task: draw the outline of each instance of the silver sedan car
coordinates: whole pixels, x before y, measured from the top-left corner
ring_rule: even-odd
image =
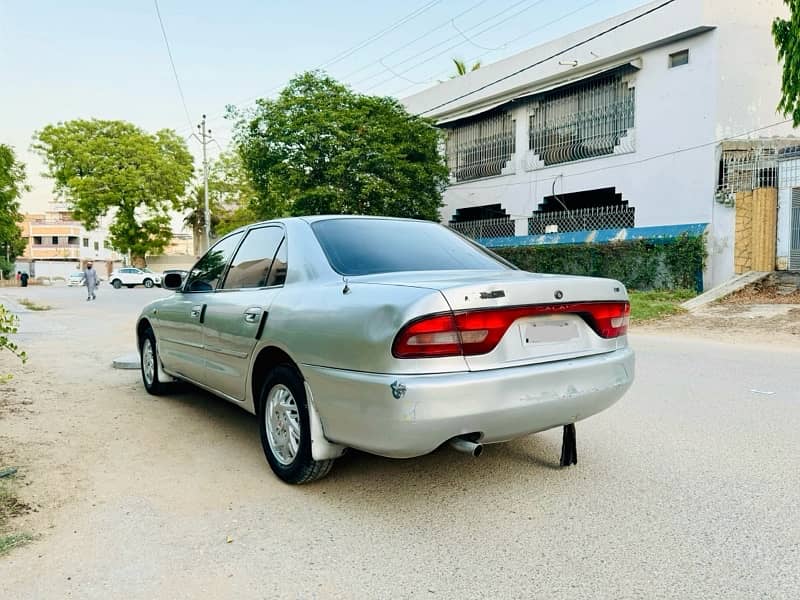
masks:
[[[204,388],[258,416],[261,441],[270,467],[284,482],[304,483],[324,476],[347,447],[397,459],[423,455],[446,443],[477,456],[485,444],[505,441],[556,427],[565,427],[561,465],[575,464],[574,423],[608,408],[626,392],[634,377],[634,356],[626,337],[629,315],[628,295],[622,283],[607,279],[535,274],[520,270],[480,246],[435,223],[391,218],[337,216],[280,219],[244,227],[219,240],[187,274],[169,273],[163,285],[177,293],[145,306],[136,325],[144,386],[152,395],[168,392],[171,382],[183,380]]]

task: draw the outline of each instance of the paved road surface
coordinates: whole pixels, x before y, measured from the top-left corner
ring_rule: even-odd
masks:
[[[608,411],[578,425],[579,465],[559,470],[560,433],[553,431],[487,449],[477,461],[446,448],[423,458],[400,461],[353,453],[339,460],[329,478],[307,487],[286,487],[271,475],[262,456],[255,419],[233,406],[192,389],[160,400],[145,395],[136,372],[110,370],[111,359],[133,348],[132,324],[139,307],[164,290],[112,290],[105,286],[94,303],[83,302],[81,289],[39,288],[0,290],[0,296],[27,296],[57,306],[45,313],[24,312],[21,339],[33,357],[4,397],[18,407],[0,414],[0,444],[26,475],[25,497],[41,508],[22,524],[41,538],[0,560],[2,598],[597,598],[799,598],[800,587],[800,348],[732,346],[671,336],[631,336],[638,353],[637,382],[625,398]]]

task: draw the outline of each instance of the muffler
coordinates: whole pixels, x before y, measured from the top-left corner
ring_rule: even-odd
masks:
[[[449,445],[456,450],[470,455],[477,458],[483,453],[483,447],[481,444],[473,442],[461,437],[456,437],[449,440]]]

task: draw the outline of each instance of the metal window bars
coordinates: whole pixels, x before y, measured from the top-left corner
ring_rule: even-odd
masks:
[[[515,235],[515,225],[509,216],[504,218],[482,219],[476,220],[456,222],[451,221],[448,225],[450,228],[470,238],[475,239],[501,237],[511,237]]]
[[[482,117],[472,122],[448,128],[446,140],[446,158],[452,181],[459,182],[503,174],[513,171],[513,157],[515,150],[515,121],[510,113],[504,112]]]
[[[781,147],[785,147],[789,142],[777,142],[753,140],[749,141],[733,142],[723,144],[718,183],[715,196],[717,201],[724,204],[734,205],[737,192],[751,191],[763,187],[776,187],[778,176],[778,163]]]
[[[635,208],[621,205],[586,208],[567,211],[537,213],[528,219],[528,235],[539,235],[547,233],[558,233],[587,230],[608,229],[620,229],[634,227],[635,221]]]
[[[632,130],[634,126],[635,91],[624,74],[619,72],[548,92],[532,99],[528,104],[529,124],[529,168],[533,169],[601,156],[635,151]]]

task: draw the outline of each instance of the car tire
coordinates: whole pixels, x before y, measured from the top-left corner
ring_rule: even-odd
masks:
[[[152,280],[148,278],[143,281],[143,284],[145,288],[152,288],[154,284]]]
[[[114,288],[116,289],[120,289],[122,286],[122,284],[120,280],[116,279],[114,279],[111,283]]]
[[[158,375],[158,357],[156,341],[152,328],[148,327],[143,333],[140,342],[140,367],[143,383],[146,390],[149,394],[156,395],[163,395],[168,392],[171,387],[169,383],[161,382]]]
[[[275,474],[286,483],[295,484],[307,483],[321,478],[328,474],[333,464],[333,460],[315,461],[312,456],[310,426],[305,386],[301,375],[292,365],[284,364],[272,370],[262,388],[258,401],[258,409],[260,437],[267,461]]]

